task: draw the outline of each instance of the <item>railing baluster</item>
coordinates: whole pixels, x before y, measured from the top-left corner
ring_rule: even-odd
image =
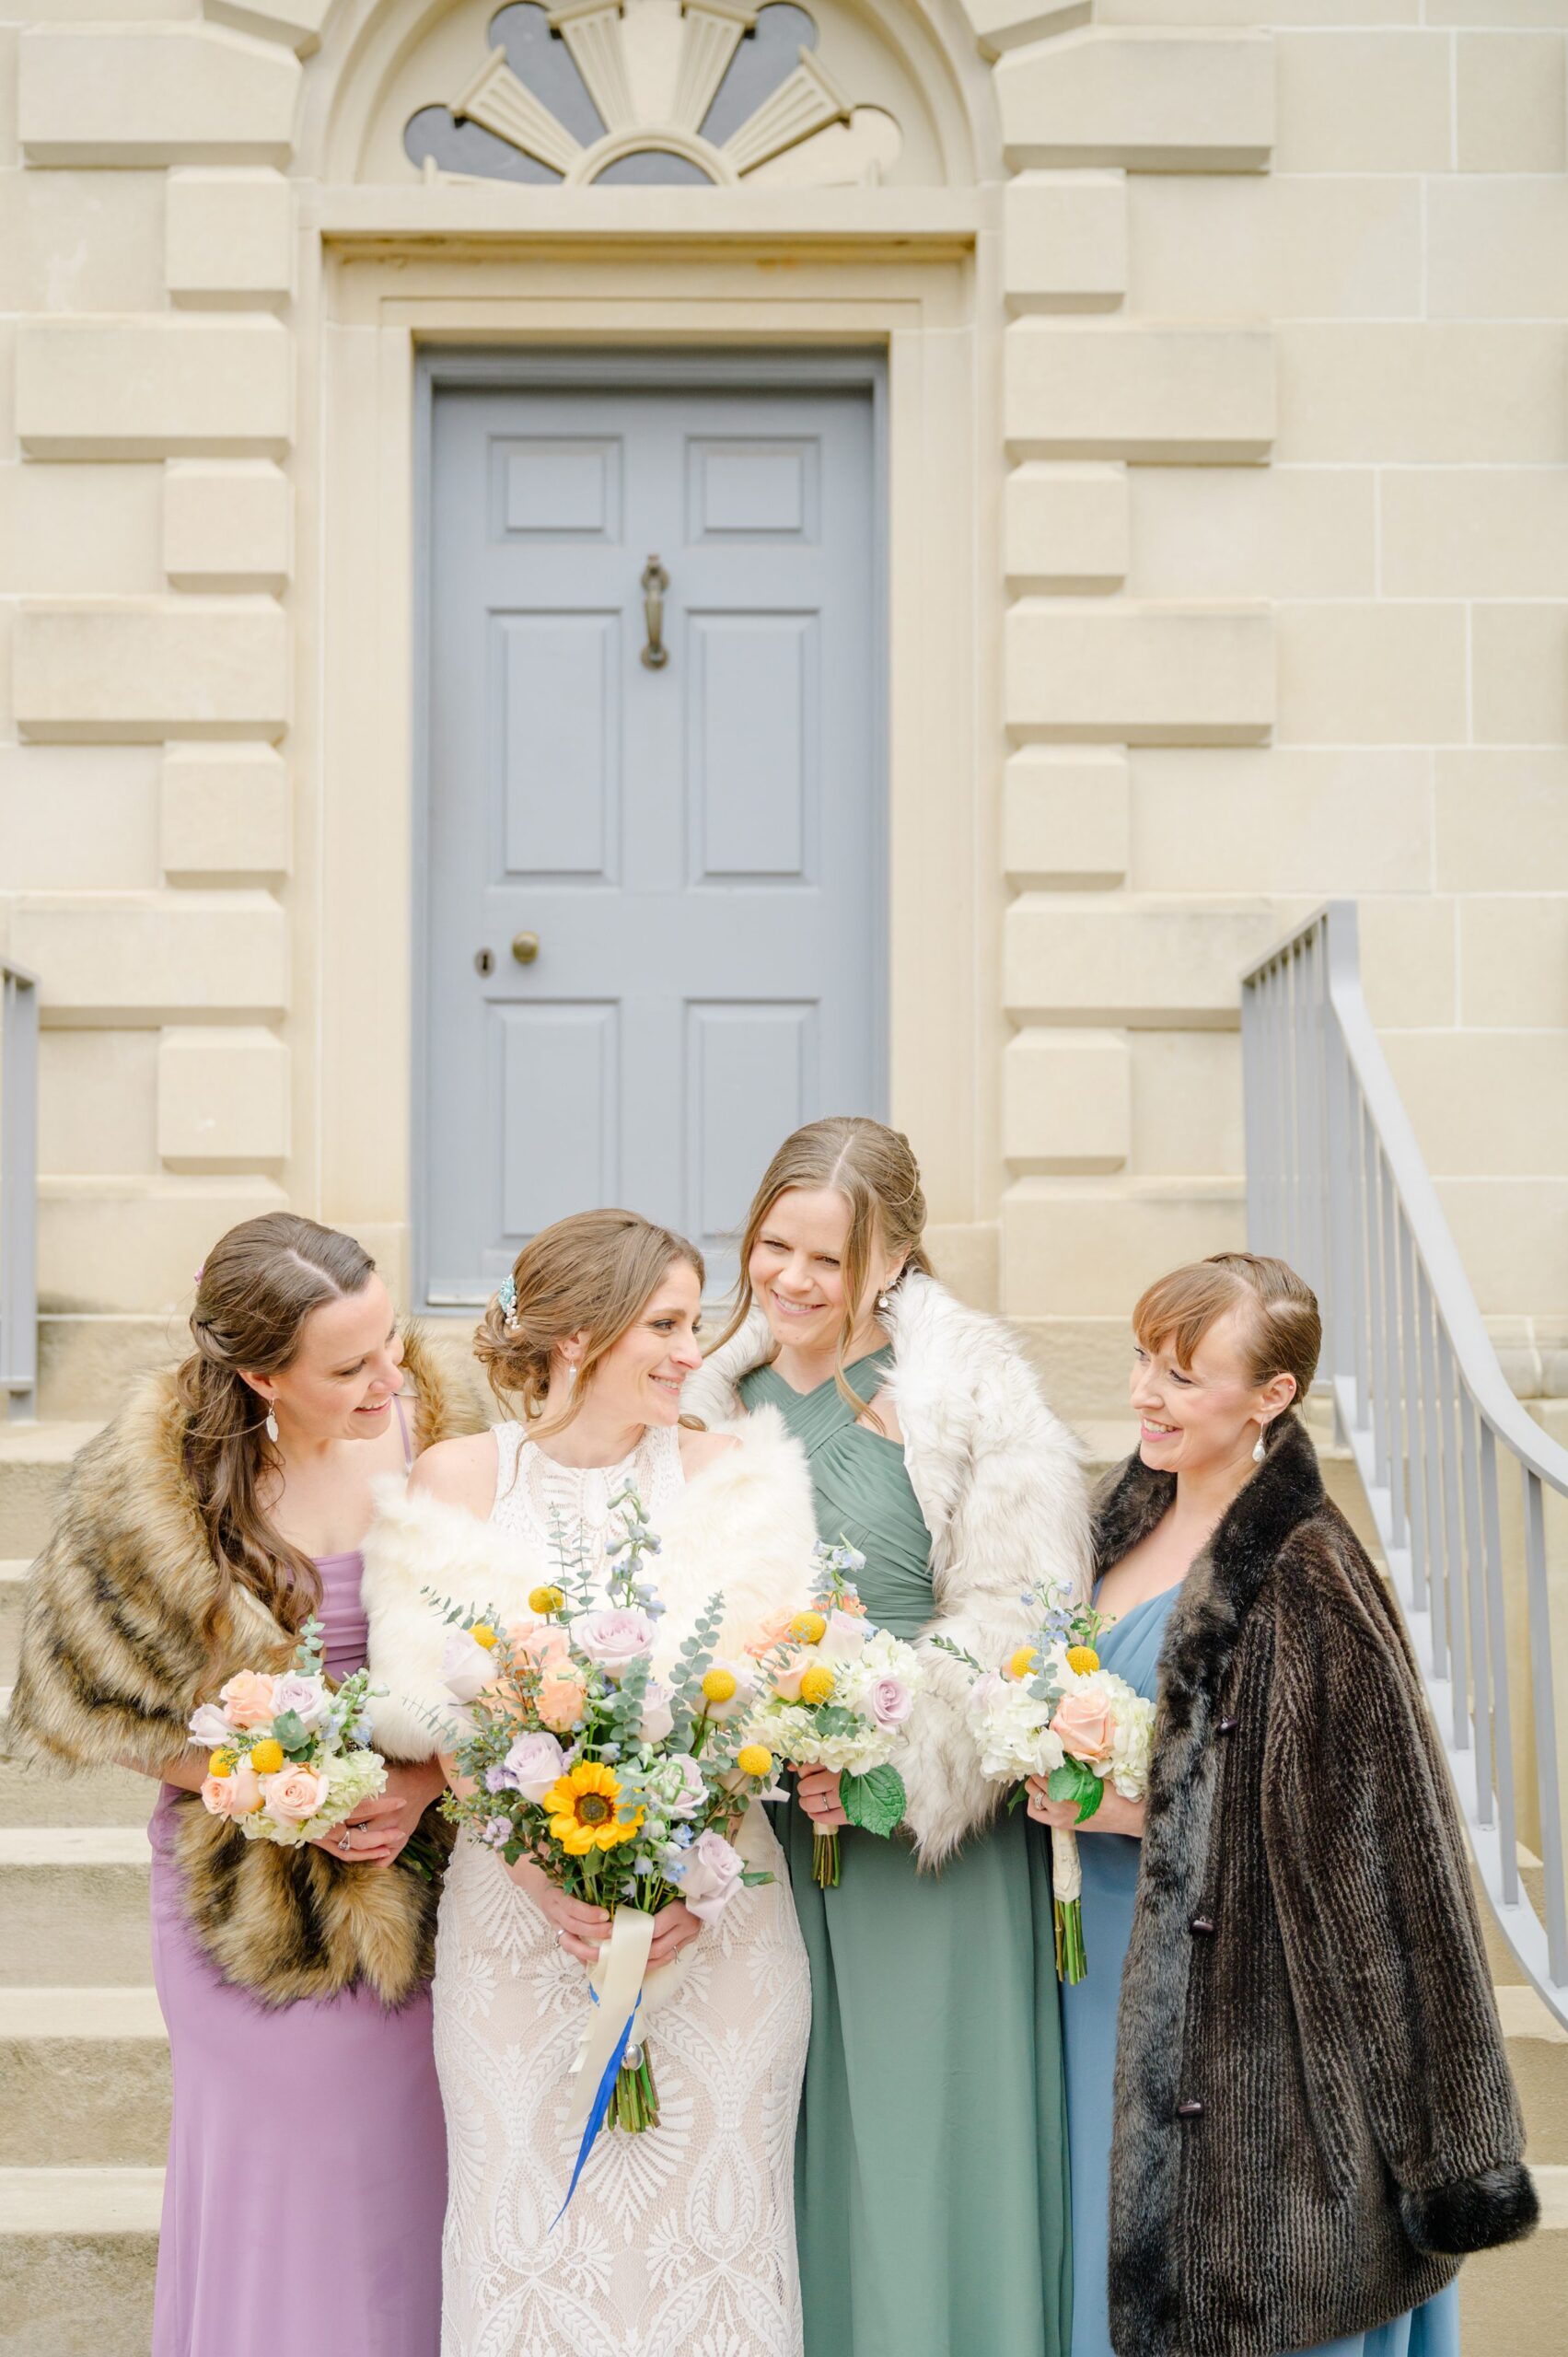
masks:
[[[1537,1471],[1526,1465],[1522,1469],[1526,1562],[1530,1641],[1532,1699],[1536,1735],[1536,1759],[1548,1950],[1553,1977],[1568,1980],[1568,1915],[1565,1910],[1560,1771],[1557,1746],[1551,1618],[1547,1579],[1542,1483]]]
[[[1519,1898],[1515,1768],[1512,1746],[1512,1717],[1508,1638],[1501,1534],[1495,1436],[1490,1425],[1483,1422],[1481,1433],[1481,1498],[1485,1561],[1489,1655],[1494,1666],[1493,1762],[1496,1787],[1502,1903],[1512,1908]]]
[[[1386,1426],[1386,1457],[1389,1495],[1390,1543],[1398,1549],[1406,1544],[1406,1516],[1404,1481],[1405,1357],[1400,1318],[1396,1194],[1391,1173],[1383,1166],[1380,1179],[1382,1218],[1380,1261],[1383,1286],[1388,1401]]]
[[[30,1420],[36,1407],[38,1322],[36,1264],[38,1132],[39,993],[35,976],[6,960],[0,960],[3,994],[0,998],[0,1394],[9,1394],[9,1414],[14,1421]]]
[[[1459,1512],[1458,1482],[1458,1459],[1454,1417],[1457,1385],[1452,1351],[1445,1327],[1439,1318],[1436,1326],[1437,1396],[1444,1505],[1445,1592],[1447,1608],[1447,1633],[1451,1661],[1451,1734],[1454,1748],[1463,1751],[1469,1745],[1468,1604],[1462,1526]]]
[[[1420,1353],[1420,1387],[1424,1441],[1425,1524],[1431,1597],[1430,1621],[1434,1676],[1442,1680],[1448,1677],[1448,1614],[1446,1547],[1441,1487],[1435,1351],[1433,1335],[1434,1306],[1426,1271],[1417,1268],[1417,1308]]]
[[[1481,1511],[1477,1414],[1469,1390],[1461,1387],[1458,1398],[1461,1480],[1471,1652],[1473,1747],[1476,1808],[1479,1821],[1485,1825],[1493,1820],[1492,1690],[1495,1671],[1487,1640],[1484,1561],[1481,1538]]]
[[[1415,1610],[1428,1608],[1430,1541],[1426,1520],[1427,1469],[1423,1420],[1421,1411],[1422,1394],[1420,1344],[1417,1324],[1417,1266],[1414,1242],[1408,1223],[1400,1216],[1400,1268],[1405,1361],[1409,1396],[1406,1422],[1410,1515],[1411,1595]]]
[[[1382,1268],[1384,1223],[1381,1201],[1385,1177],[1369,1115],[1363,1108],[1363,1135],[1368,1178],[1366,1214],[1368,1262],[1368,1305],[1371,1333],[1371,1426],[1374,1452],[1374,1480],[1379,1488],[1388,1489],[1389,1478],[1388,1363],[1385,1315],[1386,1292]]]

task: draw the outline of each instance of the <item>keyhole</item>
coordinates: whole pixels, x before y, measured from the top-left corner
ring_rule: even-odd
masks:
[[[483,947],[476,952],[473,962],[476,971],[482,976],[488,976],[493,972],[494,965],[494,954],[490,948]]]

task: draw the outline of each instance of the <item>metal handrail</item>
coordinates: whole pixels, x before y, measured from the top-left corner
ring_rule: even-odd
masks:
[[[1568,1926],[1546,1538],[1546,1491],[1568,1496],[1568,1455],[1532,1421],[1507,1385],[1366,1007],[1361,983],[1356,905],[1334,900],[1293,931],[1243,975],[1242,1022],[1249,1246],[1287,1258],[1316,1289],[1325,1318],[1321,1381],[1360,1473],[1454,1779],[1483,1886],[1515,1957],[1559,2020],[1568,2025]],[[1520,1877],[1506,1593],[1522,1556],[1528,1638],[1528,1729],[1534,1749],[1543,1889],[1539,1914]],[[1517,1539],[1505,1550],[1499,1454],[1513,1461],[1521,1514]]]
[[[38,1358],[37,1268],[39,995],[37,978],[29,971],[0,957],[0,1394],[9,1394],[11,1418],[29,1421],[36,1412]]]

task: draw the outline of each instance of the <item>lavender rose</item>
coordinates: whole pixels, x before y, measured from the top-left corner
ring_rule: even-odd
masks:
[[[603,1669],[608,1677],[618,1683],[633,1662],[650,1655],[655,1640],[655,1624],[649,1613],[632,1608],[613,1608],[575,1616],[571,1623],[572,1640],[582,1655]]]
[[[234,1731],[224,1711],[213,1703],[204,1703],[198,1708],[188,1722],[188,1730],[197,1743],[210,1748],[226,1747],[232,1739]]]
[[[653,1743],[661,1742],[670,1735],[673,1725],[672,1700],[669,1689],[658,1680],[650,1679],[645,1686],[644,1707],[639,1731],[642,1740]]]
[[[509,1785],[517,1791],[524,1800],[538,1805],[564,1771],[564,1757],[561,1745],[548,1733],[529,1732],[520,1735],[510,1747],[502,1768]]]
[[[890,1727],[902,1725],[908,1720],[912,1705],[912,1696],[908,1687],[895,1678],[884,1677],[877,1679],[869,1697],[872,1714],[878,1725]]]
[[[308,1733],[319,1733],[330,1716],[330,1699],[320,1677],[286,1673],[277,1678],[274,1684],[274,1719],[290,1711],[297,1716]]]
[[[695,1817],[706,1803],[706,1790],[701,1769],[690,1754],[673,1754],[665,1759],[649,1776],[649,1789],[658,1796],[671,1818],[689,1819]]]
[[[687,1853],[679,1879],[681,1898],[691,1912],[706,1924],[714,1923],[742,1886],[744,1868],[742,1858],[722,1836],[710,1829],[697,1838]]]

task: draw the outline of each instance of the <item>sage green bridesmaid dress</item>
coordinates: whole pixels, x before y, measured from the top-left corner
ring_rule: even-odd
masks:
[[[1071,2339],[1071,2257],[1064,2097],[1047,1845],[1021,1811],[970,1842],[938,1875],[918,1874],[908,1840],[842,1831],[841,1885],[824,1892],[812,1881],[812,1824],[793,1803],[780,1826],[811,1970],[813,2019],[796,2150],[796,2211],[807,2357],[1066,2357]],[[934,1617],[930,1538],[897,1443],[858,1422],[831,1379],[806,1396],[794,1391],[771,1366],[742,1378],[744,1401],[776,1405],[808,1455],[820,1538],[853,1544],[866,1559],[858,1585],[869,1617],[901,1638],[914,1639]],[[853,1389],[868,1401],[882,1382],[892,1353],[884,1348],[848,1371]]]

